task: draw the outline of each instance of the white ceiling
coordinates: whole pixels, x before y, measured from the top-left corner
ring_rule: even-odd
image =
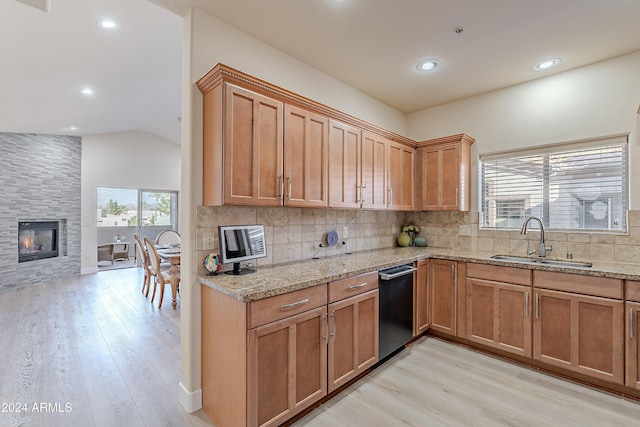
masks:
[[[129,130],[149,131],[179,144],[181,40],[181,19],[153,2],[181,14],[186,5],[199,8],[398,110],[407,113],[502,88],[640,50],[640,0],[350,0],[342,4],[318,0],[53,0],[49,14],[16,2],[5,0],[0,7],[0,41],[2,60],[0,87],[0,131],[55,133],[73,133],[63,129],[74,124],[84,134]],[[561,57],[562,63],[552,70],[537,73],[530,68],[538,61],[549,57]],[[121,21],[119,30],[108,32],[99,30],[94,23],[105,15]],[[416,71],[416,64],[426,58],[438,58],[441,66],[429,74]],[[96,88],[96,95],[89,99],[78,93],[85,84]],[[456,34],[455,27],[464,27],[463,34]]]

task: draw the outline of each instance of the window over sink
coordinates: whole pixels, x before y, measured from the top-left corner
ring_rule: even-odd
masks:
[[[500,229],[519,229],[527,217],[532,216],[540,218],[548,230],[627,232],[627,213],[629,205],[628,135],[617,135],[573,143],[561,144],[480,156],[479,179],[480,222],[481,228]]]

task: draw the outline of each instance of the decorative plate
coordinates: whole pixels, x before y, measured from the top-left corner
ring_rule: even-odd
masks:
[[[339,241],[339,237],[336,231],[329,231],[327,234],[326,239],[328,246],[331,247],[335,246],[338,242]]]

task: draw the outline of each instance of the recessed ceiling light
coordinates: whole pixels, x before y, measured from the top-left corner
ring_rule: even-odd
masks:
[[[83,88],[81,91],[82,94],[87,95],[93,95],[95,92],[90,88]]]
[[[116,21],[112,19],[104,18],[106,19],[101,19],[97,21],[97,24],[99,28],[106,29],[113,29],[117,27],[118,27],[119,23]]]
[[[435,69],[439,64],[438,60],[432,59],[428,59],[417,64],[416,68],[421,71],[429,71]]]
[[[546,70],[555,66],[559,64],[560,63],[560,59],[556,58],[551,58],[553,59],[547,59],[539,62],[535,65],[533,66],[533,70],[538,71]]]
[[[337,3],[345,3],[350,0],[331,0],[332,2]]]

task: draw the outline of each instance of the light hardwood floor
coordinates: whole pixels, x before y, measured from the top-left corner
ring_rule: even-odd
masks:
[[[0,295],[0,404],[27,403],[28,412],[0,412],[0,426],[209,426],[213,425],[204,413],[185,414],[177,400],[180,373],[179,334],[180,303],[175,311],[168,307],[160,310],[140,293],[141,269],[124,269],[77,277]],[[571,426],[640,426],[640,404],[616,397],[524,368],[433,338],[423,338],[382,366],[297,422],[294,426],[460,426],[464,425]],[[43,411],[34,411],[33,402],[49,404]]]

